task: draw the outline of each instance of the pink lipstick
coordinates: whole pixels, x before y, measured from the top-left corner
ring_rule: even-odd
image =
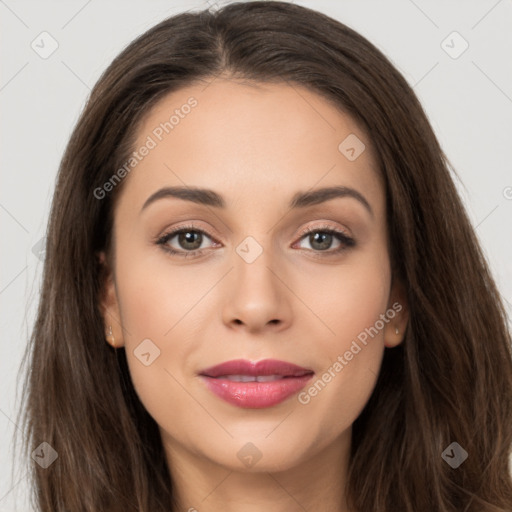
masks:
[[[226,362],[206,369],[200,372],[200,376],[210,391],[231,404],[244,408],[264,408],[273,406],[282,402],[302,389],[315,373],[311,370],[294,364],[278,360],[268,359],[257,362],[253,362],[246,360],[239,359]]]

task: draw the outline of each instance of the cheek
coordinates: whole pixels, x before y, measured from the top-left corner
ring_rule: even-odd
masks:
[[[358,258],[358,263],[341,268],[337,279],[325,279],[317,281],[326,284],[320,289],[311,292],[317,303],[316,313],[329,328],[326,335],[316,337],[315,347],[311,348],[322,362],[322,367],[309,387],[305,388],[298,400],[316,416],[326,418],[325,428],[334,436],[343,427],[347,427],[357,418],[373,391],[384,352],[384,327],[386,323],[380,315],[385,315],[389,297],[391,276],[388,261],[384,258],[375,257],[375,253],[369,253]]]
[[[171,262],[160,248],[138,250],[130,251],[130,258],[118,259],[118,292],[123,320],[127,327],[128,333],[127,341],[131,344],[139,342],[144,338],[154,338],[156,343],[169,343],[173,338],[173,334],[182,327],[182,322],[187,323],[195,307],[215,281],[212,275],[205,270],[200,270],[190,265],[177,266],[176,259]]]
[[[308,278],[305,282],[305,293],[310,299],[311,310],[329,327],[331,336],[321,336],[325,343],[324,352],[331,356],[335,355],[361,333],[375,324],[381,314],[385,313],[389,298],[391,276],[388,261],[385,257],[379,257],[379,251],[369,252],[356,254],[351,261],[345,265],[340,265],[335,270],[326,268],[322,269],[322,274],[318,273],[315,280]]]
[[[124,333],[125,350],[132,382],[142,403],[153,417],[157,417],[177,407],[190,407],[190,398],[183,390],[180,383],[187,372],[187,365],[204,325],[194,320],[205,313],[209,301],[208,290],[219,280],[205,267],[200,270],[190,265],[180,266],[169,262],[166,257],[155,250],[139,250],[135,246],[128,251],[130,258],[119,257],[117,261],[117,290]]]

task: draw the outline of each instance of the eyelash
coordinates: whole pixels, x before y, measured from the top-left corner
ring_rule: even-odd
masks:
[[[205,235],[210,239],[215,240],[207,232],[192,225],[182,226],[160,236],[155,241],[156,245],[161,245],[163,250],[173,255],[185,258],[192,256],[193,258],[200,257],[206,249],[197,249],[193,251],[179,251],[174,249],[167,245],[167,242],[172,239],[175,235],[188,232],[196,232]],[[339,249],[322,251],[308,250],[318,254],[314,255],[321,258],[336,255],[350,248],[355,246],[355,240],[349,237],[343,232],[332,228],[328,226],[320,226],[313,228],[308,228],[301,233],[299,240],[301,240],[310,234],[317,233],[317,232],[330,234],[335,236],[341,244]]]

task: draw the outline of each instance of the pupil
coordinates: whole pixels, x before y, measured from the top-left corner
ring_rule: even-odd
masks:
[[[329,248],[332,236],[331,234],[327,233],[316,233],[311,236],[313,236],[313,240],[312,245],[314,248],[313,243],[316,243],[318,238],[320,239],[321,245],[320,250],[324,250]],[[327,243],[324,242],[327,240]]]
[[[179,239],[180,245],[182,242],[186,244],[190,242],[193,246],[192,247],[188,246],[183,247],[189,249],[194,250],[200,247],[201,243],[200,237],[200,233],[196,232],[188,231],[189,232],[184,232],[179,235]],[[197,238],[194,246],[194,242],[193,240],[197,235]],[[199,243],[196,242],[199,240]]]

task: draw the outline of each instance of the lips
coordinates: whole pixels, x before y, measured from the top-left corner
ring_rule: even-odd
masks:
[[[254,362],[240,359],[226,362],[206,369],[200,372],[200,377],[205,383],[208,389],[219,397],[236,406],[247,408],[259,408],[270,407],[283,401],[303,388],[314,373],[311,369],[301,367],[288,362],[270,359]]]
[[[242,375],[254,377],[265,376],[292,377],[302,376],[308,373],[313,373],[312,370],[298,366],[294,364],[278,360],[268,359],[257,362],[252,362],[247,360],[239,359],[226,362],[203,370],[200,374],[206,376],[215,378],[223,376],[229,376]]]

